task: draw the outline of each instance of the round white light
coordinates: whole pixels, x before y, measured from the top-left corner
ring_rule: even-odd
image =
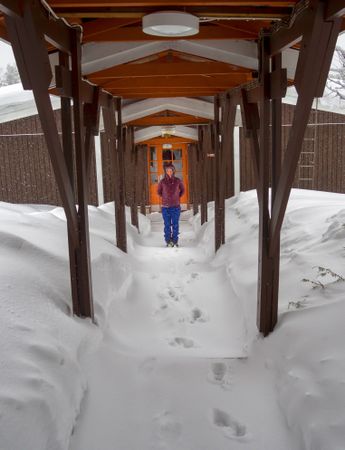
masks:
[[[199,18],[188,13],[169,11],[166,12],[157,12],[144,16],[142,22],[144,33],[157,36],[173,37],[190,36],[199,33]]]

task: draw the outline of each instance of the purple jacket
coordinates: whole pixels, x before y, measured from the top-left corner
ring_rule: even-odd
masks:
[[[180,204],[180,197],[184,194],[185,190],[183,183],[181,180],[173,175],[172,175],[171,179],[168,175],[164,175],[166,176],[159,182],[157,190],[158,195],[162,198],[162,207],[178,207]]]

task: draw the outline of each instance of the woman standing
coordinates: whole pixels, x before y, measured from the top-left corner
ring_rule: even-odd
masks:
[[[177,177],[175,177],[175,168],[173,164],[170,163],[164,166],[165,174],[163,179],[159,182],[157,190],[158,195],[162,198],[162,212],[164,223],[164,235],[167,246],[174,247],[174,246],[178,247],[179,223],[179,219],[181,210],[180,205],[180,199],[184,193],[185,189],[182,181]]]

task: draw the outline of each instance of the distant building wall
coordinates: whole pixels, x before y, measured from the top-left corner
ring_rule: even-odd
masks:
[[[61,201],[58,191],[48,151],[42,131],[38,115],[0,124],[0,201],[16,203],[28,203],[61,205]],[[345,193],[345,115],[313,110],[310,115],[309,122],[305,135],[302,151],[293,186],[295,187]],[[249,144],[249,140],[244,138],[243,129],[240,129],[240,189],[243,191],[255,188],[255,183]],[[102,131],[101,136],[104,202],[112,201],[114,197],[114,168],[106,135]],[[293,116],[294,106],[288,105],[283,105],[283,148],[286,147]],[[97,205],[97,191],[95,157],[94,150],[91,167],[89,204]],[[60,111],[54,111],[59,131],[60,129]]]
[[[305,133],[303,145],[293,185],[293,187],[326,191],[332,192],[345,193],[345,115],[316,110],[312,110],[309,118],[309,122]],[[240,132],[240,189],[243,191],[255,188],[255,182],[249,140],[244,137],[243,129],[241,127]],[[283,104],[283,130],[282,134],[283,150],[286,148],[293,118],[294,106]]]
[[[15,203],[28,203],[62,205],[48,151],[38,115],[0,124],[0,201]],[[91,165],[89,203],[95,205],[97,204],[97,193],[95,160],[93,156]],[[61,128],[60,111],[54,111],[59,131]]]

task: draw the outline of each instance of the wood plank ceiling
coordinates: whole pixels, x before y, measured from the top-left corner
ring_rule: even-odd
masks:
[[[47,0],[56,14],[65,18],[71,23],[80,23],[83,27],[83,43],[125,42],[142,43],[153,41],[166,41],[170,38],[145,35],[142,30],[141,22],[144,15],[152,12],[168,10],[182,10],[200,17],[200,31],[196,36],[188,37],[188,41],[246,40],[253,41],[258,38],[260,28],[270,25],[271,19],[278,19],[288,16],[296,2],[295,0],[230,0],[226,1],[212,0],[205,1],[175,0],[154,1],[144,0],[121,1],[117,0]],[[101,86],[108,91],[123,98],[184,97],[197,97],[212,96],[227,89],[247,82],[252,79],[253,73],[252,69],[217,61],[216,59],[199,57],[186,53],[175,51],[167,51],[158,54],[117,65],[86,75],[90,81]],[[190,116],[185,119],[191,121]],[[156,117],[152,123],[157,121]]]
[[[127,99],[138,99],[168,97],[200,97],[211,96],[252,80],[257,75],[254,68],[235,62],[220,60],[216,51],[212,52],[212,48],[217,50],[217,42],[224,46],[224,43],[241,41],[250,42],[255,45],[260,29],[268,26],[274,21],[287,19],[292,13],[297,0],[210,0],[206,2],[201,0],[131,0],[127,1],[113,0],[47,0],[55,14],[66,19],[69,23],[81,25],[83,29],[83,47],[99,45],[133,44],[133,48],[150,42],[173,41],[169,38],[150,36],[143,33],[141,25],[142,17],[148,13],[167,10],[184,11],[200,17],[200,34],[186,38],[172,39],[175,43],[181,40],[185,43],[191,42],[197,44],[201,48],[211,41],[213,46],[204,56],[201,49],[194,53],[183,45],[178,50],[168,49],[144,56],[140,56],[140,47],[133,60],[128,60],[94,69],[84,77],[115,95]],[[182,124],[205,123],[205,118],[165,110],[159,114],[150,114],[146,117],[135,121],[133,125],[141,126],[167,124]],[[6,29],[0,17],[0,37],[6,38]]]

